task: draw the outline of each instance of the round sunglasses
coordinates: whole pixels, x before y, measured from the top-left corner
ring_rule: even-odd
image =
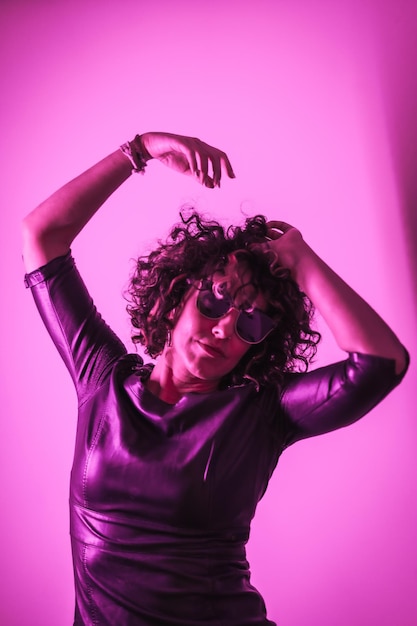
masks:
[[[231,296],[226,292],[217,293],[213,288],[213,282],[209,280],[203,280],[198,290],[198,295],[196,301],[196,305],[199,312],[205,317],[209,319],[216,320],[225,316],[232,308],[240,311],[235,323],[235,331],[238,337],[245,342],[251,344],[257,344],[263,341],[266,337],[275,327],[275,323],[269,316],[259,309],[256,308],[249,310],[240,309],[234,305]]]

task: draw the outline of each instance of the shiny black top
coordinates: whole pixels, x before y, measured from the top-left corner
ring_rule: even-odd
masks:
[[[391,360],[352,353],[347,360],[304,374],[288,374],[282,393],[267,388],[257,392],[252,383],[208,394],[187,394],[175,405],[167,404],[149,392],[144,383],[151,370],[138,355],[127,354],[125,347],[99,316],[69,254],[26,276],[43,320],[71,374],[78,395],[79,415],[70,490],[71,530],[76,596],[75,624],[109,626],[270,626],[261,595],[250,585],[250,574],[245,552],[250,523],[282,451],[295,441],[348,425],[372,409],[400,380]]]

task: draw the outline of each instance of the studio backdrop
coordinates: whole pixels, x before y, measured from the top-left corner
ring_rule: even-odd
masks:
[[[72,246],[77,264],[101,314],[132,351],[124,291],[135,255],[145,252],[177,222],[182,206],[192,206],[226,224],[241,224],[247,216],[259,213],[297,225],[310,245],[387,320],[411,353],[412,363],[404,383],[357,425],[298,444],[284,453],[254,521],[248,549],[253,583],[265,597],[269,617],[284,626],[413,626],[417,623],[416,458],[415,382],[416,184],[417,47],[415,33],[417,6],[412,0],[245,0],[151,0],[2,0],[1,5],[1,253],[1,555],[0,622],[5,626],[63,626],[72,623],[74,598],[68,522],[68,489],[76,424],[76,400],[71,381],[42,325],[29,292],[23,286],[20,226],[22,217],[59,186],[141,131],[160,130],[195,136],[228,152],[237,180],[224,180],[220,190],[208,190],[152,161],[145,176],[135,175],[115,194]],[[345,358],[317,318],[324,341],[314,366]]]

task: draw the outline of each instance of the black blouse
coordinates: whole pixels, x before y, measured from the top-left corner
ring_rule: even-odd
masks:
[[[187,394],[175,405],[167,404],[149,392],[144,384],[151,370],[138,355],[127,354],[126,349],[98,314],[69,253],[25,277],[45,324],[69,370],[78,394],[79,414],[70,492],[71,532],[76,594],[75,624],[109,626],[271,626],[262,597],[252,585],[245,550],[252,518],[282,451],[297,440],[331,431],[356,421],[383,399],[403,378],[395,375],[393,360],[355,353],[343,361],[303,374],[288,374],[282,393],[269,389],[256,390],[252,383],[206,394]]]

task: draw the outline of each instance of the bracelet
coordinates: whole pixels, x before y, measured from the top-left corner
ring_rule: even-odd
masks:
[[[140,135],[136,135],[133,141],[124,143],[120,146],[120,150],[128,157],[133,167],[132,173],[144,173],[147,163],[145,158],[143,152]]]

